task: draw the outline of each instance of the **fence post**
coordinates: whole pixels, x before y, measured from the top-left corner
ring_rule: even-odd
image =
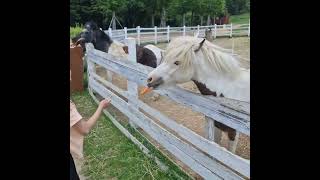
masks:
[[[248,31],[248,36],[250,36],[250,20],[249,18]]]
[[[157,26],[155,26],[154,29],[155,34],[154,39],[155,44],[157,44]]]
[[[112,38],[112,29],[110,27],[108,30],[110,38]]]
[[[214,121],[208,117],[206,115],[205,118],[205,135],[208,140],[213,141],[214,141],[215,134],[213,133],[215,132]]]
[[[201,26],[197,25],[197,33],[199,37],[200,35],[200,27]]]
[[[170,34],[169,36],[170,32],[170,26],[168,24],[167,29],[167,40],[169,44],[170,38]]]
[[[140,45],[140,26],[137,26],[136,31],[137,29],[137,37],[138,43],[136,44]]]
[[[217,32],[216,34],[217,30],[217,25],[215,23],[214,28],[214,36],[215,40],[216,38]]]
[[[128,106],[131,108],[139,110],[135,104],[136,101],[137,103],[138,97],[138,87],[136,83],[131,81],[127,81],[128,101]],[[134,38],[130,38],[130,37],[125,40],[127,40],[128,50],[129,52],[128,56],[128,60],[133,62],[137,62],[136,55],[136,41]],[[129,124],[134,128],[138,127],[137,126],[137,125],[133,123],[133,120],[129,118]],[[139,25],[138,27],[140,28]]]
[[[70,47],[70,65],[72,80],[70,85],[71,85],[70,87],[72,91],[83,91],[83,72],[84,68],[83,65],[84,65],[82,57],[82,50],[84,50],[80,47]]]
[[[235,140],[233,141],[229,141],[228,144],[228,150],[232,152],[233,153],[237,152],[236,151],[237,145],[239,141],[239,133],[237,130],[236,133]]]
[[[112,83],[113,75],[113,73],[111,71],[107,70],[106,69],[107,75],[107,80]],[[108,30],[110,38],[112,38],[112,29],[110,28],[108,28]]]
[[[124,27],[125,37],[126,40],[127,38],[127,27]]]
[[[88,85],[88,89],[92,91],[94,93],[93,89],[91,89],[90,85],[89,87],[91,73],[96,73],[95,65],[91,60],[91,59],[87,57],[87,53],[85,56],[85,58],[87,62],[87,73]],[[91,43],[87,45],[86,46],[86,50],[87,52],[91,50],[93,49],[91,48],[94,48],[92,44]]]
[[[232,24],[231,22],[230,29],[230,37],[232,37]]]
[[[234,38],[232,38],[232,54],[234,54]]]
[[[186,26],[183,26],[183,36],[185,36],[186,30]]]

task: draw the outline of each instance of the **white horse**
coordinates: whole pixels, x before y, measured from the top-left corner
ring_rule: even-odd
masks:
[[[215,45],[210,42],[200,38],[187,36],[188,37],[178,37],[170,42],[163,56],[161,64],[155,69],[149,73],[147,81],[149,87],[156,89],[171,87],[177,84],[184,83],[191,81],[195,82],[201,94],[208,95],[220,96],[241,101],[250,102],[250,70],[241,67],[238,60],[230,53],[227,50]],[[235,153],[238,137],[235,129],[229,127],[217,121],[213,121],[216,128],[215,133],[215,142],[219,143],[220,139],[219,138],[218,129],[228,134],[229,144],[228,149]]]
[[[238,60],[231,54],[226,52],[224,49],[200,38],[186,36],[188,37],[178,37],[170,42],[166,50],[161,64],[148,75],[148,86],[155,89],[162,88],[194,80],[204,84],[208,89],[226,98],[234,99],[236,100],[250,102],[250,70],[241,67]]]

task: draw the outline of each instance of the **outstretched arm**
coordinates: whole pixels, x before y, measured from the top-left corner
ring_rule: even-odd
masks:
[[[82,134],[85,135],[87,135],[95,125],[101,114],[103,109],[107,107],[109,105],[110,101],[109,99],[105,99],[100,102],[98,107],[96,111],[87,121],[83,120],[79,121],[74,127]]]

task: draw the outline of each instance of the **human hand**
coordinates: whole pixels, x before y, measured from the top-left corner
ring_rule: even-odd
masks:
[[[99,104],[99,107],[103,109],[105,109],[109,104],[111,100],[112,99],[106,99],[102,100]]]

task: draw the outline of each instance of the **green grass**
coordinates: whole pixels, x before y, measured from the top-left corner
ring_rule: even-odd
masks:
[[[73,38],[74,37],[81,32],[83,28],[81,28],[83,27],[78,25],[75,27],[70,27],[70,38]]]
[[[249,22],[250,17],[250,13],[243,13],[245,14],[235,15],[230,16],[230,22],[234,24],[248,24]]]
[[[85,161],[83,169],[83,174],[93,180],[108,179],[121,179],[125,180],[138,179],[148,180],[155,179],[191,179],[175,165],[171,162],[134,130],[125,126],[137,138],[147,146],[151,152],[159,158],[164,163],[169,166],[169,170],[166,172],[162,172],[153,160],[149,158],[134,144],[121,133],[104,114],[99,119],[95,127],[85,139],[84,146]],[[87,90],[81,93],[72,93],[71,98],[77,106],[78,110],[83,117],[88,118],[94,113],[97,107],[96,103],[92,99]]]

